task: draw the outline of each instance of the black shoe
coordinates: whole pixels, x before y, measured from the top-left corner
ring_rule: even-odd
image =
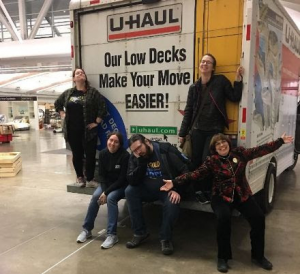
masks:
[[[150,234],[148,232],[147,234],[139,236],[134,235],[132,239],[132,240],[127,242],[126,245],[127,248],[134,248],[138,246],[149,237]]]
[[[161,240],[161,249],[163,254],[166,255],[170,255],[172,254],[174,250],[172,242],[169,240]]]
[[[207,204],[211,202],[210,201],[209,199],[205,194],[205,193],[201,191],[197,191],[195,194],[196,199],[199,203],[203,204]]]
[[[266,270],[272,270],[273,266],[271,262],[269,261],[264,257],[262,259],[258,259],[252,258],[252,263],[253,263]]]
[[[219,272],[226,273],[228,272],[228,265],[226,260],[224,259],[222,259],[218,258],[217,267],[217,269]]]

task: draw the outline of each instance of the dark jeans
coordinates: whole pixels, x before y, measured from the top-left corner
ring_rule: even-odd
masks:
[[[210,142],[213,136],[217,133],[219,133],[219,131],[203,131],[198,129],[194,129],[192,132],[192,156],[191,160],[192,162],[193,170],[199,167],[210,153],[209,148]]]
[[[94,177],[96,157],[97,140],[97,136],[91,140],[85,143],[84,130],[68,130],[68,140],[72,151],[73,157],[73,164],[77,177],[84,177],[83,170],[83,160],[85,155],[86,160],[85,162],[85,166],[87,181],[91,181]]]
[[[138,186],[128,186],[125,191],[125,195],[127,200],[130,217],[131,219],[132,227],[134,231],[134,235],[139,236],[147,234],[147,229],[143,214],[143,206],[142,202],[151,202],[159,200],[162,202],[162,207],[163,211],[162,222],[160,233],[160,240],[172,240],[172,233],[174,225],[179,215],[179,204],[172,204],[169,199],[167,192],[161,191],[158,189],[154,191],[152,187],[148,185],[151,183],[143,183]]]
[[[231,213],[233,208],[235,208],[246,218],[249,223],[251,227],[250,236],[252,249],[251,252],[252,258],[261,259],[264,255],[264,249],[265,221],[265,217],[262,211],[256,202],[253,197],[249,197],[248,200],[242,203],[238,202],[229,203],[224,201],[221,197],[217,196],[213,196],[211,203],[212,208],[217,218],[217,232],[218,254],[218,258],[227,260],[232,258],[232,253],[230,240],[231,236]]]
[[[193,150],[192,151],[191,166],[191,170],[195,170],[197,168],[203,163],[206,158],[206,157],[210,155],[209,147],[212,137],[216,134],[220,132],[218,131],[203,131],[196,129],[195,128],[192,132],[192,146]],[[208,178],[203,179],[193,183],[193,186],[194,192],[201,190],[202,191],[211,192],[212,184],[212,179],[208,177]]]

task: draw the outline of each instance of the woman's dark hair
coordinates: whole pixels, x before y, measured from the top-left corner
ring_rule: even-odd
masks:
[[[120,132],[116,131],[112,131],[114,132],[110,132],[107,136],[107,140],[112,136],[114,135],[117,136],[118,139],[120,144],[120,147],[123,147],[124,141],[123,136]]]
[[[217,133],[219,134],[216,134],[212,137],[209,148],[210,148],[211,155],[212,154],[217,154],[216,149],[216,143],[219,141],[225,140],[229,145],[229,149],[231,150],[232,146],[231,141],[227,136],[221,133]]]
[[[144,136],[140,134],[136,134],[132,135],[128,141],[128,144],[130,148],[132,144],[137,141],[141,141],[141,143],[145,143],[145,139],[146,140],[145,136]]]
[[[76,70],[82,70],[86,78],[85,85],[86,88],[89,88],[90,87],[90,83],[89,82],[86,74],[84,70],[85,69],[79,68],[81,67],[76,67],[73,71],[72,76],[74,79]]]
[[[213,55],[209,53],[205,53],[202,57],[200,61],[201,63],[201,61],[204,56],[208,56],[212,58],[213,60],[213,67],[214,71],[213,69],[212,74],[214,74],[216,67],[217,63],[216,59]]]

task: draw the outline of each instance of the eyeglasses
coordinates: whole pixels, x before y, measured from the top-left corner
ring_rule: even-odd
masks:
[[[77,75],[81,75],[81,74],[85,75],[86,74],[82,71],[78,71],[74,74]]]
[[[215,143],[215,147],[218,147],[228,142],[225,140],[221,140]]]
[[[136,154],[141,150],[143,143],[139,144],[134,150],[131,149],[132,152]]]
[[[213,62],[206,60],[201,60],[201,62],[199,63],[203,64],[207,64],[208,65],[213,64]]]

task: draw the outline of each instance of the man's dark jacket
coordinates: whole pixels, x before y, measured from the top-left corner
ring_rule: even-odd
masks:
[[[153,146],[159,146],[159,153],[158,157],[161,162],[161,170],[163,175],[163,179],[172,179],[180,175],[189,171],[184,159],[183,156],[180,156],[180,152],[174,147],[170,143],[164,142],[160,142],[162,143],[152,141]],[[127,175],[127,179],[130,185],[137,185],[143,183],[146,175],[147,163],[148,162],[147,158],[141,157],[138,158],[131,154],[129,159]]]

